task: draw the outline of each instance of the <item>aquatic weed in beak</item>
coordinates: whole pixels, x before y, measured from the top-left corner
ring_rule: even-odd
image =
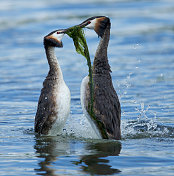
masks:
[[[68,29],[67,28],[66,34],[73,39],[74,44],[77,52],[78,53],[84,56],[87,60],[87,61],[89,60],[90,62],[90,57],[88,48],[84,33],[83,29],[79,26],[74,26],[72,27]]]
[[[92,69],[91,62],[88,48],[85,36],[84,31],[80,26],[74,26],[72,27],[68,29],[67,28],[66,34],[73,39],[74,44],[77,52],[78,53],[84,56],[87,60],[87,64],[89,68],[89,79],[90,93],[91,103],[88,108],[90,114],[93,114],[93,100],[94,102],[93,95],[93,86]]]
[[[82,28],[78,25],[76,26],[74,26],[66,30],[66,34],[73,39],[74,44],[77,52],[78,53],[84,56],[87,60],[87,64],[89,68],[89,78],[90,96],[90,104],[88,106],[88,112],[90,115],[92,119],[93,119],[97,126],[100,130],[100,132],[103,137],[103,138],[108,139],[108,135],[107,134],[103,123],[96,118],[93,108],[94,96],[94,87],[92,73],[92,69],[90,57],[88,48],[84,32]]]

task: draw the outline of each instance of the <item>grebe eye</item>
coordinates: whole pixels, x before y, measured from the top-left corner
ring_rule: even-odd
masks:
[[[88,25],[89,24],[92,22],[88,21]]]
[[[60,34],[60,32],[57,32],[57,34]]]

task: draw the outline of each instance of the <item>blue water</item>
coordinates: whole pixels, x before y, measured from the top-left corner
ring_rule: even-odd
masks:
[[[47,175],[51,176],[62,175],[174,175],[174,4],[173,0],[121,0],[83,0],[68,0],[61,2],[54,0],[25,1],[21,0],[2,0],[0,7],[0,175]],[[34,118],[43,81],[48,71],[48,66],[43,47],[43,37],[53,30],[72,26],[81,22],[87,18],[96,15],[106,15],[110,17],[112,23],[110,44],[108,50],[108,54],[112,72],[113,83],[120,99],[122,110],[122,140],[118,141],[106,140],[98,140],[87,138],[90,133],[83,115],[80,103],[80,84],[83,77],[87,75],[88,70],[85,59],[76,53],[71,39],[65,36],[63,40],[64,48],[55,50],[67,84],[71,91],[71,113],[64,130],[66,134],[55,137],[38,137],[34,135],[33,130]],[[91,56],[93,59],[99,40],[94,31],[85,30]]]

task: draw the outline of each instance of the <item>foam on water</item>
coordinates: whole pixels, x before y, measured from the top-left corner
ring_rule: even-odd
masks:
[[[174,127],[168,126],[162,125],[164,124],[159,124],[153,120],[148,120],[144,119],[146,120],[141,120],[127,121],[123,121],[122,124],[122,138],[125,139],[133,139],[148,138],[157,137],[164,138],[162,137],[170,138],[174,138]]]
[[[140,114],[135,120],[128,120],[122,119],[121,126],[122,135],[122,139],[134,139],[151,138],[155,137],[164,138],[162,137],[169,138],[174,138],[174,126],[168,126],[161,123],[158,123],[157,120],[156,115],[154,115],[154,118],[148,118],[145,113],[145,112],[144,107],[141,111],[137,110]],[[78,138],[94,139],[98,139],[98,137],[95,132],[93,128],[91,126],[85,115],[81,115],[74,117],[76,116],[71,115],[71,116],[68,120],[62,132],[62,135],[66,136],[70,136]]]
[[[67,122],[63,130],[62,134],[65,135],[71,136],[79,138],[86,138],[95,139],[99,139],[99,138],[96,134],[94,130],[91,126],[91,125],[87,119],[85,115],[81,114],[77,116],[71,115],[67,121]]]
[[[151,111],[150,106],[145,107],[144,103],[140,103],[140,109],[136,107],[135,109],[138,114],[138,117],[134,120],[122,120],[122,126],[121,124],[122,133],[122,137],[123,139],[132,138],[136,139],[140,138],[144,138],[161,137],[174,138],[174,125],[173,127],[171,123],[170,126],[168,126],[158,122],[158,118],[156,114],[156,112]],[[152,114],[150,115],[154,117],[148,117],[147,113],[148,114]]]
[[[174,127],[171,123],[169,126],[165,124],[161,123],[158,122],[158,118],[156,112],[152,111],[152,109],[149,105],[145,106],[144,102],[139,103],[139,107],[135,107],[135,114],[137,115],[134,119],[130,118],[125,119],[125,117],[126,113],[123,113],[122,116],[121,125],[122,139],[136,139],[151,138],[155,137],[162,138],[174,138]],[[78,115],[72,114],[67,121],[62,133],[65,136],[72,136],[78,138],[95,139],[99,139],[91,125],[88,120],[84,114],[80,114]],[[134,102],[137,103],[136,99]]]

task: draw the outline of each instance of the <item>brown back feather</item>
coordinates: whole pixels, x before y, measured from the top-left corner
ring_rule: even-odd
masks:
[[[38,104],[37,112],[35,118],[35,132],[40,133],[38,134],[43,134],[47,135],[50,129],[54,123],[56,119],[55,118],[55,117],[57,113],[57,106],[55,94],[55,83],[56,85],[58,80],[56,80],[56,77],[54,81],[52,80],[55,78],[50,78],[48,73],[48,75],[43,84],[43,88],[42,88]]]

